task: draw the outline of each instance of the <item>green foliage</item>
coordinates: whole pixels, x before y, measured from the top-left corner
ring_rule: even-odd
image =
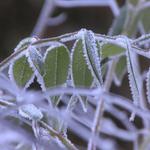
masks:
[[[101,54],[102,52],[102,58],[110,57],[118,55],[125,52],[125,49],[119,46],[112,44],[108,44],[110,43],[106,44],[104,44],[103,43],[102,48],[101,52],[102,50]]]
[[[15,82],[14,87],[18,86],[15,95],[7,86],[6,91],[11,95],[6,96],[0,93],[0,104],[2,104],[2,108],[12,107],[12,110],[16,113],[14,118],[22,121],[25,125],[27,123],[29,127],[31,126],[36,139],[35,146],[41,140],[41,144],[43,139],[39,136],[40,132],[44,132],[50,140],[61,145],[63,144],[69,149],[74,150],[78,150],[68,139],[66,135],[68,122],[75,126],[71,127],[70,125],[71,130],[79,130],[76,126],[80,128],[77,122],[82,125],[86,126],[88,129],[92,129],[91,139],[89,140],[88,133],[84,136],[90,141],[88,149],[91,150],[93,145],[96,144],[92,140],[98,141],[99,139],[98,132],[101,131],[105,134],[130,141],[137,145],[139,135],[137,134],[147,131],[149,128],[149,122],[147,127],[147,121],[149,121],[149,114],[148,108],[143,93],[146,91],[148,101],[150,104],[150,70],[148,71],[146,79],[140,72],[138,58],[137,54],[145,57],[150,58],[149,51],[149,44],[150,34],[134,39],[139,34],[149,32],[150,27],[149,20],[149,12],[148,1],[128,0],[120,10],[120,14],[115,19],[107,36],[105,35],[95,33],[90,30],[82,29],[78,32],[71,33],[52,38],[40,39],[33,37],[22,40],[15,49],[13,54],[8,57],[7,59],[0,63],[0,71],[8,66],[9,66],[9,74],[11,81]],[[112,81],[119,87],[127,70],[128,72],[128,78],[133,101],[133,104],[126,99],[109,92]],[[131,120],[133,122],[136,113],[141,119],[144,127],[141,131],[135,127],[128,119],[127,115],[122,110],[126,109],[132,113]],[[41,86],[42,91],[32,94],[35,92],[28,93],[28,89],[26,89],[33,80],[35,75],[37,80]],[[125,129],[120,128],[106,118],[104,114],[105,108],[110,115],[114,116],[124,125]],[[79,115],[83,112],[75,107],[79,101],[84,112],[88,112],[88,107],[91,113],[96,112],[93,121],[90,117],[94,115],[92,114]],[[19,102],[18,97],[22,99],[37,103],[35,104],[27,104],[23,105]],[[12,101],[7,101],[10,97],[14,97]],[[142,87],[146,80],[146,88]],[[6,74],[7,69],[5,69],[3,74]],[[35,105],[42,104],[39,108]],[[144,144],[142,137],[140,142]],[[73,43],[73,48],[69,49],[72,45]],[[61,99],[63,103],[59,103]],[[101,128],[101,120],[103,122]],[[83,134],[78,131],[76,133]],[[96,145],[101,147],[101,144]],[[87,104],[89,100],[90,105]]]
[[[122,81],[123,78],[125,73],[126,73],[126,63],[127,65],[126,60],[126,58],[127,57],[123,56],[122,57],[121,56],[117,62],[115,70],[115,81],[117,82],[115,82],[117,85],[121,85]]]
[[[74,48],[73,52],[72,65],[72,71],[73,79],[75,86],[86,87],[90,87],[92,83],[93,78],[92,77],[91,73],[86,62],[83,52],[83,43],[81,39],[79,40],[75,43],[73,50]]]
[[[96,40],[94,36],[94,33],[90,31],[85,31],[84,33],[84,37],[83,41],[84,45],[83,51],[86,59],[87,65],[88,63],[89,68],[91,71],[91,72],[95,79],[97,79],[98,82],[102,87],[103,83],[103,82],[101,70],[101,66],[100,61],[101,63],[101,58],[98,52],[98,49]]]
[[[26,57],[27,56],[22,56],[22,57],[16,60],[12,65],[12,71],[10,68],[10,76],[13,76],[10,78],[13,78],[17,84],[17,85],[21,87],[25,87],[25,86],[29,81],[32,77],[33,76],[33,72],[31,67],[30,66]]]
[[[45,73],[43,77],[45,86],[47,88],[56,87],[54,86],[59,86],[65,83],[67,78],[69,65],[70,63],[70,58],[68,50],[64,45],[62,45],[57,47],[51,48],[51,47],[47,49],[47,51],[45,55],[44,66]]]

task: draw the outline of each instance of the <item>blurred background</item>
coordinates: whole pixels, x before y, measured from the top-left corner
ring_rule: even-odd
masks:
[[[4,1],[0,1],[0,61],[10,54],[18,43],[18,42],[24,38],[31,36],[32,33],[41,11],[42,7],[44,4],[44,0],[2,0]],[[64,17],[62,16],[63,20],[58,23],[54,23],[54,24],[50,22],[49,25],[46,26],[44,31],[40,37],[50,37],[63,34],[69,32],[80,30],[81,28],[85,28],[93,30],[93,31],[98,33],[107,34],[108,30],[112,23],[114,16],[109,6],[99,7],[84,7],[78,8],[80,7],[72,8],[67,8],[57,7],[57,5],[53,12],[52,17],[63,13]],[[120,6],[123,5],[124,1],[125,0],[118,0]]]

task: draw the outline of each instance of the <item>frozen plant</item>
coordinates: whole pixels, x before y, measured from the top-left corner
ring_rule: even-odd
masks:
[[[37,150],[62,149],[77,150],[84,149],[93,150],[100,149],[113,150],[120,149],[119,140],[132,143],[134,150],[142,150],[150,148],[150,112],[149,108],[150,96],[150,70],[148,67],[144,79],[140,70],[139,55],[150,60],[150,33],[143,34],[144,27],[143,14],[144,10],[150,6],[148,1],[139,1],[133,5],[132,1],[128,1],[120,10],[119,16],[116,7],[115,11],[118,17],[114,21],[108,35],[97,34],[90,30],[82,29],[79,31],[62,35],[57,37],[47,38],[30,37],[22,40],[17,46],[12,54],[0,63],[0,137],[0,146],[3,149],[25,150],[26,149]],[[118,87],[123,83],[122,79],[127,71],[132,100],[120,95],[111,92],[110,88],[113,81]],[[84,5],[84,1],[72,1],[68,3],[64,0],[53,1],[58,5],[71,7],[72,5],[79,6]],[[86,144],[79,145],[71,140],[69,136],[70,132],[84,140]],[[41,90],[35,91],[29,87],[36,80],[39,84]],[[142,123],[141,127],[137,128],[135,121],[137,116],[140,118]],[[123,125],[118,126],[112,117],[106,117],[104,113],[108,113]],[[69,50],[68,42],[75,42]],[[140,37],[135,36],[138,31],[142,34]],[[109,5],[113,6],[115,1],[111,1]]]

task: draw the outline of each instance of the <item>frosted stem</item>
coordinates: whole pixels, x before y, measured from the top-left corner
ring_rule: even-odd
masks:
[[[98,102],[96,109],[95,115],[94,117],[94,121],[92,127],[92,135],[89,141],[88,146],[88,150],[95,150],[96,148],[95,144],[94,143],[94,137],[96,136],[100,129],[101,121],[103,116],[104,110],[104,99],[101,97],[99,97],[101,99]],[[109,68],[106,78],[104,85],[105,90],[108,91],[110,90],[108,89],[110,89],[113,78],[113,70],[115,67],[115,62],[113,61],[109,67]]]
[[[79,150],[70,142],[72,141],[70,141],[65,137],[57,132],[45,123],[46,122],[40,121],[41,125],[46,129],[47,129],[52,137],[57,137],[68,149],[73,150]]]

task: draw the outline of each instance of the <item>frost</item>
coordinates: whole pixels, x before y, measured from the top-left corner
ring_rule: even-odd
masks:
[[[17,51],[24,46],[25,46],[37,41],[38,40],[34,37],[28,37],[30,38],[26,38],[19,42],[19,43],[15,49],[14,48],[15,53]]]
[[[31,104],[27,104],[27,105],[20,106],[19,109],[19,115],[21,115],[21,116],[30,120],[41,120],[43,117],[43,115],[41,111],[40,112],[40,108],[39,110],[35,105]]]
[[[138,71],[137,68],[138,70],[138,65],[136,63],[135,56],[134,52],[132,52],[131,44],[129,43],[128,39],[126,39],[127,49],[126,53],[127,59],[127,67],[129,75],[129,84],[130,86],[133,99],[133,103],[137,106],[139,106],[140,98],[140,92],[139,87],[140,89],[138,82],[139,84],[140,79],[139,81]],[[130,119],[130,120],[134,120],[133,119],[135,115],[133,113]]]
[[[139,50],[139,49],[135,47],[135,48],[132,49],[138,54],[145,57],[150,59],[150,51],[145,51],[142,49]]]
[[[83,50],[86,61],[88,66],[91,71],[92,75],[96,78],[101,86],[103,85],[103,82],[101,70],[101,64],[100,66],[101,59],[98,54],[98,48],[97,50],[96,40],[93,32],[91,31],[86,31],[85,29],[84,34],[83,38],[82,36],[83,46]]]
[[[126,45],[125,40],[127,37],[120,35],[122,36],[119,36],[116,40],[116,44],[117,42],[119,46],[120,45],[122,48],[126,48]],[[127,40],[129,40],[128,38]]]
[[[147,99],[149,104],[150,102],[150,67],[148,72],[147,73],[146,84],[147,94]]]
[[[44,47],[48,47],[60,45],[60,42],[54,41],[46,41],[48,42],[39,43],[35,45],[34,46],[34,47],[39,48]]]
[[[80,39],[84,34],[85,29],[81,29],[80,31],[73,35],[63,38],[59,41],[64,42],[75,40]]]
[[[42,75],[44,75],[44,65],[43,67],[44,63],[42,56],[38,50],[33,46],[30,46],[28,50],[29,54],[29,56],[31,60],[38,72]]]
[[[139,45],[144,45],[150,42],[150,34],[144,34],[146,35],[142,35],[141,37],[134,40],[133,39],[133,43],[137,43]]]
[[[87,112],[87,97],[82,97],[79,95],[77,96],[81,104],[82,108],[84,112]]]
[[[70,41],[75,40],[78,38],[78,34],[76,35],[72,35],[61,39],[60,41],[62,42],[66,42]]]
[[[46,91],[44,84],[43,77],[42,76],[36,68],[33,62],[32,61],[31,57],[30,59],[30,55],[29,51],[27,51],[26,56],[28,59],[28,60],[30,67],[33,69],[35,76],[36,74],[37,80],[40,84],[41,87],[43,91]]]

